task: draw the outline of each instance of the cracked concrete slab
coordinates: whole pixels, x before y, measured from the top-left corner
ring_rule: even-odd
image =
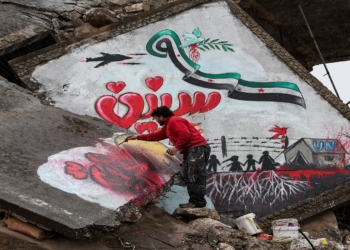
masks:
[[[163,210],[153,205],[149,205],[140,210],[143,216],[137,223],[128,223],[121,226],[113,232],[106,232],[96,235],[91,240],[74,239],[68,238],[58,234],[54,237],[39,241],[27,236],[8,229],[4,227],[0,227],[0,245],[4,250],[13,249],[48,249],[52,250],[71,249],[69,250],[81,249],[92,250],[97,249],[101,250],[110,249],[131,249],[135,246],[135,249],[188,249],[193,243],[191,240],[206,238],[204,233],[190,227],[183,221],[175,218]],[[206,246],[203,241],[200,249],[207,249]]]
[[[119,148],[111,138],[115,132],[127,132],[103,121],[86,116],[75,115],[57,108],[42,105],[39,100],[24,92],[20,88],[0,78],[0,131],[3,136],[0,148],[0,181],[1,185],[0,194],[0,209],[5,210],[16,217],[35,224],[40,227],[57,231],[73,238],[91,237],[94,232],[100,230],[113,230],[116,226],[120,225],[119,216],[123,216],[152,199],[160,193],[165,192],[173,176],[177,171],[179,160],[165,155],[165,146],[160,144],[145,146],[129,143]],[[100,200],[109,201],[112,205],[108,206]],[[39,166],[43,166],[42,171],[38,171]],[[142,173],[142,178],[136,178]]]

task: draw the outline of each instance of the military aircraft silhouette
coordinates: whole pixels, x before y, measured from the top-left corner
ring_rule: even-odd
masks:
[[[113,54],[105,53],[101,52],[100,54],[103,56],[92,58],[89,57],[85,59],[87,60],[83,60],[83,62],[89,62],[98,61],[96,62],[102,61],[93,68],[96,68],[107,65],[112,62],[116,62],[133,59],[133,57],[130,57],[130,56],[145,55],[147,54],[137,53],[139,54],[128,54],[129,56],[124,55],[118,54]],[[124,64],[128,64],[132,65],[139,64],[141,63],[130,62],[132,63],[122,63]]]

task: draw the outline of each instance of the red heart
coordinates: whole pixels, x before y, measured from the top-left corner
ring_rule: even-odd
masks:
[[[148,87],[149,88],[155,92],[156,91],[163,85],[163,78],[161,76],[157,76],[154,78],[147,78],[145,81],[145,82]]]
[[[74,162],[68,161],[66,163],[65,169],[65,173],[71,175],[76,179],[85,179],[88,177],[87,170],[81,165]]]
[[[143,98],[140,94],[136,93],[129,92],[129,93],[121,95],[118,99],[113,96],[103,96],[98,99],[95,105],[95,109],[99,116],[105,120],[120,127],[127,129],[137,122],[141,115],[144,107],[144,102]],[[118,102],[128,107],[128,112],[122,117],[115,113],[115,107]]]
[[[140,134],[141,134],[147,130],[150,133],[152,133],[157,129],[158,125],[154,122],[148,122],[144,123],[139,123],[135,124],[135,130]]]
[[[108,82],[106,85],[107,89],[117,94],[118,93],[124,89],[126,84],[122,81],[117,81],[119,82]]]

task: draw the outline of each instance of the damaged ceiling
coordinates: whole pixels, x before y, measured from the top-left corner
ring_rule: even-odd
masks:
[[[322,63],[313,40],[308,29],[299,7],[300,5],[305,15],[319,48],[326,63],[350,60],[350,6],[348,2],[340,0],[332,1],[322,0],[318,1],[260,0],[241,0],[238,4],[282,46],[295,58],[311,72],[313,66]]]
[[[139,1],[133,0],[105,0],[83,1],[76,0],[54,1],[37,1],[1,0],[0,9],[2,25],[0,29],[0,56],[2,67],[0,74],[11,81],[23,86],[36,89],[32,86],[27,86],[17,74],[13,72],[7,62],[11,60],[60,42],[79,40],[104,31],[105,27],[111,24],[120,24],[128,20],[142,19],[145,14],[165,10],[177,4],[186,3],[186,1],[160,0],[156,1],[150,0]],[[313,66],[322,63],[306,24],[299,9],[299,4],[302,8],[326,63],[349,60],[350,56],[350,25],[348,21],[350,14],[350,5],[345,1],[281,1],[259,0],[242,0],[235,2],[262,27],[283,47],[306,68],[311,71]],[[197,4],[198,1],[191,1],[191,6]]]

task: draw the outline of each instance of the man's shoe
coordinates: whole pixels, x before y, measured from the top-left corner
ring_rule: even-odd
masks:
[[[192,203],[187,203],[185,204],[180,204],[178,205],[182,208],[196,208],[196,205]]]

